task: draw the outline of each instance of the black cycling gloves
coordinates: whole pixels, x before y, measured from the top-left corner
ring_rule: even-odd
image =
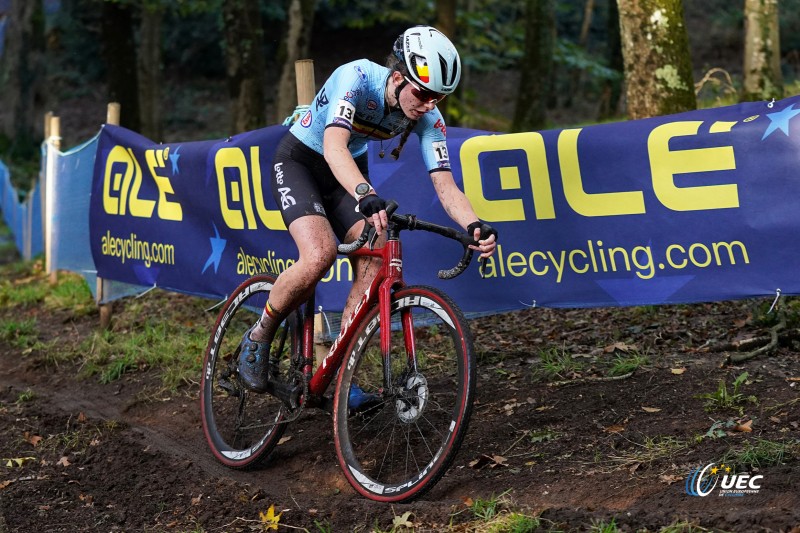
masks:
[[[359,212],[364,216],[368,218],[372,217],[375,214],[386,208],[386,201],[374,194],[370,194],[360,199],[358,203]]]
[[[478,220],[468,225],[467,231],[470,236],[474,236],[474,230],[478,227],[480,230],[480,240],[485,240],[491,235],[495,235],[495,241],[499,240],[498,239],[498,232],[490,225]]]

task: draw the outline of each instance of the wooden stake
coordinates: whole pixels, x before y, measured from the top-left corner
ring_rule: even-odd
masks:
[[[54,215],[53,210],[55,183],[56,155],[51,153],[51,150],[48,150],[45,178],[46,197],[45,204],[45,221],[46,225],[45,236],[45,251],[46,271],[49,275],[49,284],[54,286],[57,282],[57,271],[55,267],[54,254],[54,245],[52,237],[53,228],[52,221]],[[60,118],[57,116],[50,116],[49,127],[48,144],[55,150],[60,150],[61,146],[60,127]]]
[[[105,330],[109,329],[111,322],[113,308],[111,303],[101,303],[110,289],[109,285],[109,281],[98,276],[96,279],[96,300],[98,307],[100,319],[100,326],[101,330]],[[120,121],[120,117],[121,107],[119,103],[113,102],[108,104],[107,109],[107,116],[106,123],[112,125],[119,125]]]
[[[313,101],[316,92],[315,85],[313,65],[313,60],[307,59],[303,59],[295,61],[296,85],[298,106],[303,105],[310,105]],[[314,319],[314,348],[317,367],[327,354],[328,350],[323,341],[323,334],[324,330],[323,317],[321,313],[317,312]]]
[[[297,95],[298,105],[311,105],[316,92],[315,87],[313,64],[313,60],[307,59],[295,61],[295,66],[297,85]]]

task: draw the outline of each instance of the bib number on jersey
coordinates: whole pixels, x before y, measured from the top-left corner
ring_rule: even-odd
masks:
[[[436,160],[440,167],[441,167],[443,163],[445,164],[449,163],[449,157],[447,148],[446,141],[434,141],[432,145]]]
[[[333,122],[346,125],[351,128],[355,115],[355,108],[353,104],[346,100],[343,99],[338,101],[334,110]]]

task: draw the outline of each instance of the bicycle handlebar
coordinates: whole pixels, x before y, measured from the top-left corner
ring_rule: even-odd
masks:
[[[386,211],[391,225],[400,230],[421,230],[431,232],[445,237],[460,242],[464,249],[464,254],[454,268],[439,271],[437,276],[441,279],[452,279],[464,272],[471,262],[474,252],[468,245],[479,245],[473,238],[465,233],[449,227],[417,219],[415,215],[402,215],[393,213],[399,205],[392,199],[387,204]],[[374,233],[374,228],[368,222],[358,239],[348,244],[342,244],[338,246],[338,252],[342,254],[349,254],[362,247]]]

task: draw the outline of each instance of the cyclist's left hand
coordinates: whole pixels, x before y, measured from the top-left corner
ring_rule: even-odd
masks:
[[[491,226],[478,220],[470,224],[466,230],[472,235],[474,240],[478,242],[478,246],[470,245],[471,249],[481,252],[480,257],[484,259],[489,257],[495,252],[497,244],[498,232]]]

